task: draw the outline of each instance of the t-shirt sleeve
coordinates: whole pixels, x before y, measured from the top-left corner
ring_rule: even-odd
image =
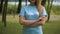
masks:
[[[43,16],[47,17],[47,13],[45,8],[43,8]]]
[[[20,12],[19,16],[25,16],[25,9],[23,7]]]

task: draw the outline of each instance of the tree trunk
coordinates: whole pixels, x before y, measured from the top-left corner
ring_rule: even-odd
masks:
[[[3,1],[5,0],[1,0],[0,9],[0,14],[2,11],[3,5]]]
[[[19,0],[19,2],[17,12],[19,13],[21,9],[21,1],[23,0]]]
[[[47,22],[48,20],[49,22],[50,16],[50,8],[49,10],[50,6],[50,0],[48,0],[47,10],[48,16]]]
[[[46,4],[46,0],[42,0],[41,5],[44,6]]]
[[[52,7],[53,0],[51,0],[50,11]]]
[[[4,27],[6,27],[6,14],[7,8],[8,0],[5,0],[5,2],[2,14],[2,22],[4,23]]]
[[[50,5],[50,0],[48,0],[48,4],[47,8],[48,14],[48,20],[46,21],[49,21],[50,17],[50,15],[52,7],[53,0],[51,0],[51,4]]]

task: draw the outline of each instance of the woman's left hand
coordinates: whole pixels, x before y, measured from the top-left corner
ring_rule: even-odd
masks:
[[[44,16],[43,16],[39,18],[39,21],[44,21]]]
[[[39,21],[41,25],[45,24],[45,17],[43,16],[39,18]]]

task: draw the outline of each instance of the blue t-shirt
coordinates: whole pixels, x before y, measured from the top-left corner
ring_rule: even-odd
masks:
[[[30,5],[26,6],[25,7],[21,9],[20,16],[24,16],[26,20],[37,20],[39,17],[39,13],[37,8],[35,7],[37,6],[33,6]],[[42,30],[42,26],[32,27],[34,26],[23,26],[23,34],[43,34]],[[43,8],[43,16],[47,15],[45,8]]]

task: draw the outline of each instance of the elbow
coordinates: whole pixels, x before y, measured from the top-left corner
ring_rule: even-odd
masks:
[[[20,17],[19,22],[21,26],[22,24],[23,26],[24,22]]]
[[[24,23],[25,18],[23,16],[19,16],[19,22],[22,26]]]
[[[18,22],[22,25],[28,26],[27,25],[29,24],[27,24],[23,21]]]
[[[40,24],[43,25],[45,24],[45,21],[44,21]]]
[[[24,22],[20,19],[19,20],[20,25],[23,25]]]
[[[24,25],[24,21],[20,20],[19,23],[22,25]]]

